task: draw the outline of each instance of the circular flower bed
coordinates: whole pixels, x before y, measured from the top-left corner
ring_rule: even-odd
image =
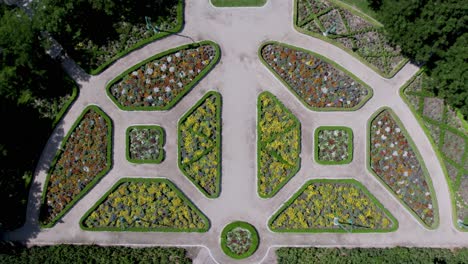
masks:
[[[254,226],[246,222],[237,221],[227,225],[223,230],[221,236],[221,246],[224,253],[229,256],[236,259],[241,259],[246,258],[250,256],[257,250],[259,241],[258,234]]]

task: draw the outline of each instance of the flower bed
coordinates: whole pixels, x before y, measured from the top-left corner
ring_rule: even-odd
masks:
[[[163,147],[165,142],[165,136],[164,129],[159,126],[132,126],[127,129],[126,135],[127,143],[127,160],[134,163],[161,163],[164,158],[164,151]]]
[[[398,222],[376,199],[364,186],[355,180],[310,180],[270,218],[269,223],[270,229],[275,232],[390,232],[396,230],[398,226]]]
[[[237,221],[232,223],[231,223],[224,228],[221,235],[221,246],[224,253],[229,256],[235,259],[241,259],[246,258],[250,256],[255,252],[258,247],[259,240],[257,231],[253,226],[245,222]]]
[[[353,76],[337,65],[333,65],[326,59],[317,54],[295,47],[284,44],[274,42],[270,42],[263,45],[260,49],[262,61],[302,102],[306,106],[314,110],[355,110],[361,107],[372,95],[372,90],[363,84],[357,77]]]
[[[411,80],[401,89],[400,93],[417,117],[420,124],[423,128],[430,139],[440,161],[447,179],[452,194],[453,206],[456,216],[456,220],[468,225],[468,189],[463,188],[463,184],[468,185],[467,174],[468,176],[468,125],[459,114],[439,99],[434,99],[435,97],[426,89],[429,78],[425,73],[421,73]],[[458,223],[454,223],[458,228],[463,227]],[[461,230],[467,231],[467,228]]]
[[[184,175],[190,179],[205,196],[212,198],[218,197],[220,192],[221,164],[221,94],[212,91],[208,93],[180,119],[178,127],[178,139],[179,149],[178,164]]]
[[[147,231],[170,232],[206,232],[209,228],[209,220],[188,199],[173,183],[166,179],[146,179],[124,178],[119,181],[84,215],[80,221],[81,229],[92,231]]]
[[[257,158],[258,166],[258,192],[261,197],[266,198],[274,196],[299,170],[301,160],[300,156],[301,148],[301,126],[299,121],[275,96],[268,92],[264,92],[259,95],[257,104],[258,110],[258,118],[257,116],[258,128]]]
[[[437,202],[433,190],[429,175],[417,150],[404,129],[400,124],[398,120],[389,109],[385,109],[378,112],[371,118],[370,125],[370,168],[373,173],[390,188],[390,189],[418,219],[428,227],[433,228],[437,226],[438,222]]]
[[[189,92],[194,85],[210,71],[219,60],[220,52],[219,47],[214,42],[207,41],[181,46],[156,55],[143,62],[136,65],[125,72],[112,81],[107,87],[108,96],[123,110],[167,110],[173,107],[183,96]]]
[[[324,0],[296,0],[294,22],[296,28],[301,32],[323,39],[344,49],[348,52],[365,62],[385,77],[391,77],[403,67],[407,60],[402,57],[400,48],[391,46],[382,33],[382,29],[380,25],[364,15],[354,10],[348,10],[346,6],[334,1]]]
[[[47,177],[44,188],[41,212],[41,222],[44,227],[51,227],[88,191],[107,173],[111,166],[111,150],[112,146],[111,139],[112,132],[111,121],[107,115],[95,106],[88,106],[74,124],[62,143],[61,147],[57,153]]]
[[[346,164],[351,162],[353,157],[353,134],[351,129],[346,127],[318,127],[315,132],[315,159],[318,163],[326,165],[341,164]]]

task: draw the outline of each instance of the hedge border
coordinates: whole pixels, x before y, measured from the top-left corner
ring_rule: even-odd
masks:
[[[353,230],[352,234],[353,233],[386,233],[393,232],[397,230],[399,226],[399,222],[365,186],[360,182],[354,179],[315,179],[311,180],[308,180],[301,188],[278,209],[276,211],[270,218],[268,221],[268,229],[273,232],[278,233],[348,233],[342,229],[321,228],[301,229],[293,229],[273,230],[272,227],[273,221],[285,210],[304,192],[306,188],[312,184],[317,183],[349,184],[352,185],[364,193],[393,223],[392,227],[388,229],[374,229],[376,230],[363,229]]]
[[[78,96],[79,92],[79,90],[75,81],[73,79],[73,82],[72,93],[70,97],[65,103],[55,117],[52,123],[52,127],[55,128],[61,120],[68,112],[71,107],[71,106],[75,101]]]
[[[185,5],[184,0],[179,0],[177,8],[177,25],[174,29],[163,32],[160,32],[151,37],[141,40],[131,47],[122,51],[118,53],[108,61],[102,64],[98,67],[89,71],[89,74],[93,75],[97,75],[101,73],[110,66],[116,62],[116,61],[130,53],[147,45],[154,41],[162,39],[182,31],[184,24],[184,9]]]
[[[456,196],[453,185],[451,184],[451,180],[444,162],[443,156],[438,146],[434,141],[428,129],[424,124],[424,121],[421,116],[416,110],[410,102],[405,94],[405,90],[424,72],[424,69],[421,69],[409,80],[399,89],[400,96],[416,118],[419,125],[423,130],[431,145],[435,153],[441,167],[450,192],[451,197],[452,213],[453,224],[458,231],[464,232],[468,232],[468,229],[463,229],[458,226],[457,221],[458,216],[457,213],[456,200]],[[468,130],[468,123],[461,120],[464,127]],[[465,154],[468,153],[468,150],[465,150]],[[459,111],[456,115],[460,115]]]
[[[343,67],[339,65],[335,62],[319,54],[299,47],[276,41],[265,41],[260,47],[258,51],[258,55],[261,61],[266,67],[283,85],[287,87],[290,92],[304,105],[307,109],[320,112],[345,111],[357,111],[362,107],[372,98],[373,94],[373,89],[363,81]],[[363,98],[360,103],[355,106],[350,108],[346,108],[332,107],[324,108],[314,107],[307,104],[303,98],[299,96],[289,84],[284,80],[282,78],[266,61],[261,54],[263,49],[268,45],[277,45],[289,48],[298,50],[309,54],[320,59],[329,64],[336,69],[343,72],[355,81],[361,84],[368,91],[368,95]]]
[[[48,223],[44,223],[40,218],[40,228],[49,228],[53,227],[56,223],[60,219],[82,198],[109,172],[113,165],[112,163],[113,135],[113,125],[112,121],[108,115],[96,105],[88,105],[83,111],[72,126],[62,141],[59,148],[56,153],[47,174],[42,193],[41,202],[41,210],[46,202],[46,194],[51,175],[60,157],[69,138],[76,128],[81,122],[85,114],[87,114],[90,110],[94,110],[104,118],[106,122],[108,127],[107,136],[107,166],[104,170],[97,174],[91,182],[69,203],[65,207],[53,220]]]
[[[348,127],[342,126],[321,126],[317,128],[316,128],[314,132],[314,157],[315,161],[319,164],[326,165],[342,165],[351,163],[354,157],[353,158],[354,148],[353,142],[354,138],[354,135],[352,129]],[[319,159],[319,143],[318,145],[319,139],[319,134],[321,131],[325,131],[326,130],[344,130],[348,135],[348,157],[346,160],[340,161],[323,161]]]
[[[439,213],[438,202],[431,178],[429,172],[426,167],[424,160],[414,142],[407,131],[403,124],[397,115],[393,111],[390,107],[381,107],[368,119],[367,126],[367,145],[366,149],[367,155],[366,162],[366,166],[368,170],[389,192],[394,197],[412,214],[414,218],[426,228],[430,230],[435,230],[439,225]],[[433,205],[434,215],[434,223],[430,226],[423,222],[423,221],[407,204],[407,203],[398,197],[388,184],[383,181],[374,171],[371,167],[371,126],[372,121],[381,113],[387,110],[400,128],[416,156],[421,166],[423,173],[431,194],[431,200]]]
[[[357,59],[362,63],[383,77],[389,79],[395,76],[409,61],[409,59],[405,58],[389,73],[387,74],[381,71],[375,66],[368,62],[362,57],[357,54],[340,43],[329,38],[325,37],[320,34],[314,33],[303,29],[298,26],[298,3],[296,3],[300,0],[295,0],[293,10],[293,25],[294,29],[300,33],[319,39],[338,47],[343,50],[350,55]],[[369,16],[365,14],[358,10],[353,9],[346,5],[333,0],[329,0],[332,4],[345,9],[350,12],[356,15],[373,24],[377,27],[383,27],[379,22],[378,25],[374,19],[368,19]]]
[[[249,257],[255,253],[258,248],[259,244],[259,236],[257,231],[255,227],[247,222],[241,221],[235,221],[225,226],[222,231],[220,244],[222,249],[225,254],[234,259],[243,259]],[[246,253],[239,255],[234,254],[227,246],[227,233],[234,229],[239,227],[247,230],[251,233],[252,237],[252,243],[250,249]]]
[[[299,120],[275,95],[268,91],[264,91],[258,95],[257,102],[257,175],[256,179],[257,183],[257,193],[260,197],[265,199],[274,197],[299,171],[301,167],[302,137],[301,123]],[[259,178],[261,173],[260,164],[260,159],[261,161],[260,155],[261,151],[264,147],[264,144],[261,144],[260,138],[261,136],[259,121],[261,117],[260,116],[260,104],[261,106],[260,97],[263,94],[267,94],[271,96],[271,98],[285,110],[285,112],[292,116],[292,117],[296,122],[296,126],[298,126],[299,132],[299,157],[293,170],[288,178],[276,187],[269,195],[264,195],[260,193],[260,183]]]
[[[166,142],[166,137],[165,130],[161,126],[155,125],[135,125],[127,128],[126,133],[126,157],[127,161],[131,163],[142,164],[158,164],[164,161],[165,157],[165,153],[164,146]],[[159,141],[158,148],[161,150],[157,159],[144,160],[134,159],[133,160],[130,156],[130,130],[132,130],[133,129],[154,129],[159,131],[161,136],[161,138]]]
[[[221,0],[209,0],[211,4],[215,7],[219,8],[228,7],[262,7],[266,4],[268,0],[233,0],[229,1]]]
[[[204,194],[208,198],[218,198],[221,192],[222,164],[222,97],[220,93],[216,91],[208,91],[202,98],[198,100],[196,104],[189,109],[179,120],[177,127],[178,145],[177,158],[178,162],[178,166],[180,170],[184,175],[187,178],[197,187],[200,192]],[[181,161],[181,153],[180,153],[182,142],[182,135],[180,127],[183,122],[210,96],[215,96],[215,100],[219,107],[219,111],[217,111],[216,117],[218,121],[217,134],[218,140],[215,146],[219,151],[218,159],[216,160],[218,164],[217,170],[218,176],[215,183],[217,189],[215,193],[211,194],[207,192],[200,186],[195,181],[183,168]]]
[[[201,233],[206,232],[210,229],[211,225],[210,221],[192,201],[176,186],[173,182],[166,178],[121,178],[82,216],[79,222],[81,230],[97,232],[98,231],[123,232],[176,232],[181,233],[196,232]],[[176,228],[142,228],[132,227],[124,229],[116,227],[97,227],[93,228],[84,226],[83,222],[88,218],[90,214],[100,206],[107,198],[111,193],[117,190],[119,186],[126,182],[147,183],[164,183],[170,187],[174,192],[176,192],[179,198],[186,202],[191,209],[198,213],[202,220],[205,222],[206,228],[190,228],[183,230]]]
[[[129,68],[119,75],[106,85],[106,92],[108,96],[114,103],[119,109],[126,111],[160,111],[169,110],[173,107],[201,81],[216,65],[219,61],[221,56],[221,51],[219,45],[214,42],[207,40],[199,42],[187,44],[170,49],[167,50],[152,56],[144,60]],[[163,107],[153,106],[125,106],[121,105],[119,101],[113,96],[110,90],[113,85],[121,81],[129,74],[143,65],[154,60],[159,59],[167,55],[175,53],[181,50],[199,47],[203,45],[208,45],[212,46],[215,50],[215,56],[211,62],[188,84],[185,86],[183,91],[177,96],[167,105]]]

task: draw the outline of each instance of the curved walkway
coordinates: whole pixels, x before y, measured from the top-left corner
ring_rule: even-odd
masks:
[[[468,234],[457,231],[453,226],[452,209],[449,190],[442,170],[428,139],[408,107],[399,96],[399,88],[417,72],[418,68],[409,63],[391,79],[385,79],[344,51],[328,43],[296,32],[293,28],[292,16],[293,0],[270,0],[263,8],[214,8],[208,1],[186,0],[186,23],[181,35],[189,36],[198,41],[208,39],[216,42],[221,46],[222,55],[220,63],[186,96],[170,111],[156,112],[126,112],[117,108],[107,96],[104,87],[110,80],[131,66],[153,55],[170,48],[188,43],[188,38],[173,36],[160,40],[132,53],[118,61],[98,76],[87,76],[68,59],[64,64],[81,86],[79,97],[52,135],[39,162],[29,200],[26,226],[7,235],[9,239],[23,240],[32,245],[55,244],[59,243],[146,246],[204,246],[201,263],[207,261],[207,251],[218,263],[228,263],[233,261],[223,253],[219,245],[219,236],[224,226],[234,220],[243,220],[251,223],[259,230],[260,246],[256,253],[247,260],[240,260],[235,263],[270,263],[274,258],[272,248],[281,246],[380,247],[397,246],[452,247],[468,246]],[[314,178],[352,178],[363,183],[399,221],[400,227],[396,232],[376,234],[281,234],[270,232],[266,225],[269,218],[305,181]],[[81,230],[78,223],[83,214],[121,177],[166,177],[175,183],[211,220],[212,228],[206,233],[167,233],[93,232]],[[61,140],[85,107],[90,104],[97,104],[112,118],[114,125],[113,169],[52,228],[39,231],[37,223],[38,206],[47,170]],[[399,117],[417,146],[431,175],[439,206],[440,227],[434,231],[424,228],[382,184],[366,170],[366,127],[369,117],[382,106],[390,106]],[[257,51],[263,41],[276,40],[307,49],[326,56],[356,75],[374,89],[374,96],[360,110],[353,112],[314,112],[307,109],[262,64],[258,58]],[[272,91],[302,122],[302,159],[301,170],[275,197],[267,200],[258,197],[256,190],[256,102],[258,94],[265,90]],[[218,199],[207,199],[177,168],[177,123],[179,118],[209,90],[218,90],[223,96],[223,147],[222,192]],[[133,124],[159,124],[167,131],[166,158],[162,164],[132,165],[125,159],[125,129]],[[312,144],[314,128],[325,125],[349,126],[354,132],[354,159],[351,164],[340,166],[323,166],[314,162]]]

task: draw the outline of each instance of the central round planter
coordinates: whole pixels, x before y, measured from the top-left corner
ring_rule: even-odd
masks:
[[[221,247],[224,253],[229,256],[235,259],[241,259],[246,258],[250,256],[257,250],[259,242],[258,234],[254,226],[246,222],[237,221],[229,224],[225,226],[221,234]]]

